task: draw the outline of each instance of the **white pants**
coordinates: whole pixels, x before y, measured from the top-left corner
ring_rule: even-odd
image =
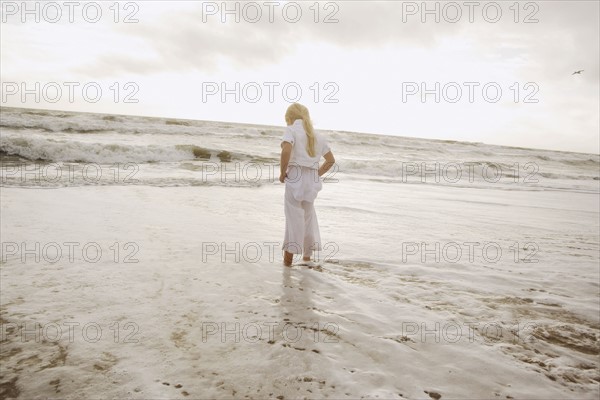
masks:
[[[311,257],[313,250],[321,250],[321,242],[319,228],[316,213],[314,207],[314,202],[318,193],[322,188],[322,183],[317,170],[306,167],[291,165],[288,169],[287,174],[288,176],[285,180],[285,191],[284,208],[286,220],[285,232],[283,246],[283,250],[295,254],[302,254],[306,257]]]

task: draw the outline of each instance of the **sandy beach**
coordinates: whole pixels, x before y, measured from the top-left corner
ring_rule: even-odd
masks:
[[[335,244],[321,253],[321,268],[294,267],[290,269],[281,266],[282,186],[274,183],[257,188],[199,187],[95,186],[52,189],[2,188],[3,262],[1,268],[3,394],[10,398],[407,398],[490,398],[522,399],[596,398],[598,394],[598,195],[578,193],[499,191],[369,183],[369,192],[357,197],[360,184],[342,180],[327,185],[318,201],[323,241]],[[400,249],[403,242],[439,243],[480,241],[484,238],[501,245],[505,254],[497,263],[486,262],[474,250],[474,261],[448,262],[451,256],[421,260],[421,253]],[[536,262],[514,262],[511,243],[537,242]],[[385,220],[390,228],[386,232],[376,229]],[[11,248],[6,248],[7,241],[19,244],[18,252]]]

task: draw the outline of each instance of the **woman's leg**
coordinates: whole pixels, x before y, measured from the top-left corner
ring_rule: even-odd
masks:
[[[295,199],[290,188],[286,185],[284,201],[284,209],[286,221],[284,239],[282,248],[284,251],[284,263],[287,267],[292,265],[293,254],[301,254],[304,234],[304,210],[302,207],[300,202]]]
[[[320,240],[320,235],[317,217],[313,202],[302,201],[301,205],[304,211],[304,231],[303,246],[304,254],[303,259],[306,261],[310,261],[313,250],[321,250]]]

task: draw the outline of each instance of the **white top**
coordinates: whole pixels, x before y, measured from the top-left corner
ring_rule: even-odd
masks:
[[[282,140],[292,144],[292,151],[289,164],[302,166],[317,169],[319,168],[319,161],[324,155],[330,151],[326,138],[314,131],[315,141],[315,157],[310,157],[307,150],[308,139],[303,126],[303,122],[300,118],[293,122],[293,124],[286,127]]]

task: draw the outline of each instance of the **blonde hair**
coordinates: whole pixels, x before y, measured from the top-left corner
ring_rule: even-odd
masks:
[[[308,141],[307,150],[309,156],[313,157],[316,155],[315,144],[315,138],[313,126],[310,117],[308,109],[304,106],[298,103],[292,103],[288,108],[285,115],[286,124],[291,125],[295,120],[300,119],[303,121],[303,126],[307,136]]]

